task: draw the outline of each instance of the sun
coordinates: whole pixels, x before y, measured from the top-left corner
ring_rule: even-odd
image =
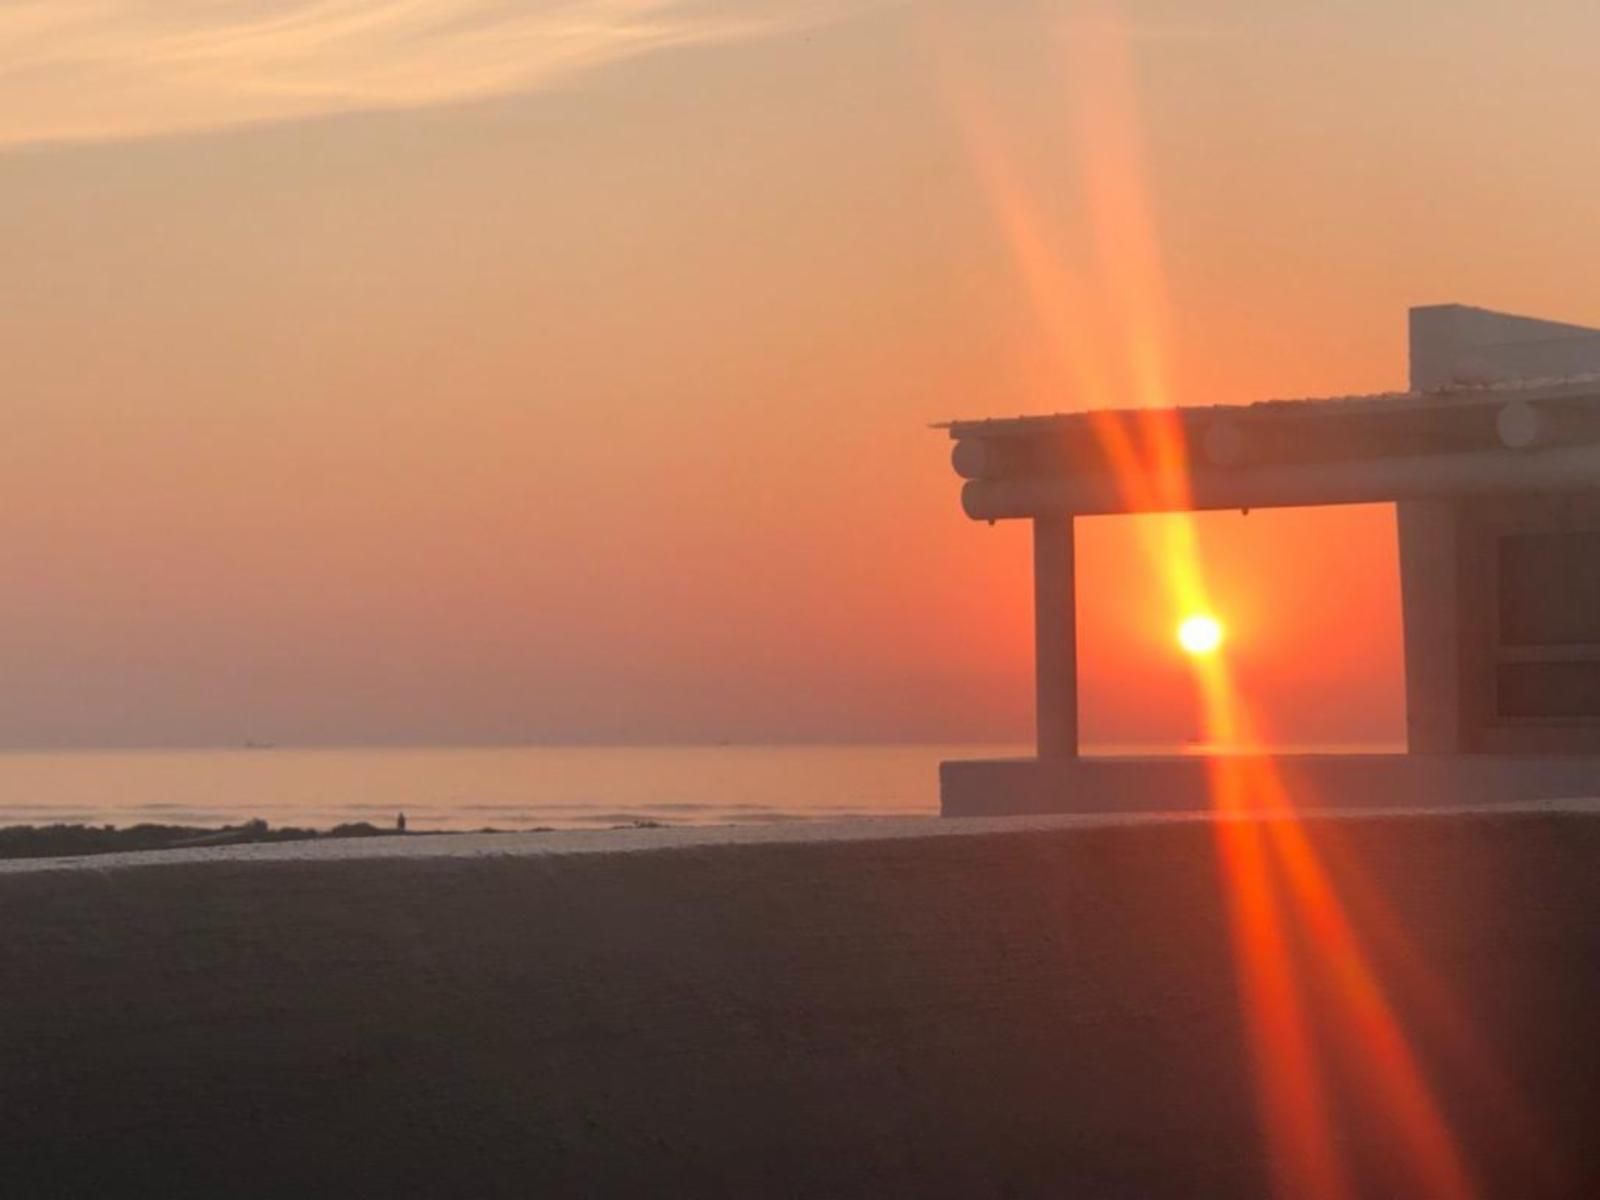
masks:
[[[1224,638],[1224,628],[1218,619],[1208,614],[1200,613],[1187,616],[1177,627],[1177,640],[1182,649],[1189,654],[1199,656],[1212,654],[1219,648]]]

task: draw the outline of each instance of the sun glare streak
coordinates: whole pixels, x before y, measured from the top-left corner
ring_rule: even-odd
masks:
[[[1500,1066],[1496,1054],[1464,1004],[1413,943],[1402,922],[1362,871],[1360,861],[1344,850],[1337,829],[1327,829],[1322,839],[1322,862],[1337,857],[1345,910],[1354,913],[1398,976],[1395,992],[1405,996],[1451,1061],[1468,1081],[1471,1091],[1493,1111],[1495,1123],[1520,1160],[1540,1183],[1530,1191],[1542,1195],[1569,1195],[1573,1188],[1565,1161],[1514,1080]]]
[[[1349,917],[1304,828],[1296,818],[1295,804],[1272,758],[1218,756],[1212,763],[1213,786],[1220,813],[1252,812],[1265,818],[1261,823],[1274,860],[1282,872],[1298,923],[1331,985],[1340,1020],[1339,1033],[1348,1044],[1353,1062],[1368,1076],[1371,1094],[1378,1100],[1405,1152],[1405,1160],[1426,1196],[1467,1198],[1476,1194],[1457,1145]],[[1225,663],[1212,660],[1197,667],[1207,710],[1233,742],[1258,745],[1261,737],[1230,678]],[[1232,797],[1239,808],[1223,808],[1221,798]]]
[[[1093,247],[1093,273],[1071,268],[978,91],[957,69],[946,38],[939,48],[953,110],[1065,394],[1090,411],[1101,452],[1129,508],[1178,514],[1139,524],[1139,535],[1176,614],[1186,614],[1179,641],[1191,654],[1207,737],[1213,745],[1261,745],[1260,731],[1220,652],[1223,631],[1211,613],[1194,523],[1188,516],[1188,448],[1168,384],[1166,300],[1159,245],[1139,158],[1135,99],[1126,44],[1112,10],[1101,6],[1066,34],[1070,108]],[[1392,1136],[1416,1187],[1434,1197],[1471,1197],[1475,1192],[1463,1156],[1351,918],[1296,812],[1294,798],[1271,758],[1218,755],[1210,764],[1217,854],[1228,907],[1240,1000],[1275,1195],[1337,1199],[1358,1194],[1341,1142],[1305,996],[1311,982],[1297,972],[1294,943],[1307,947],[1321,993],[1330,997],[1338,1036],[1366,1083],[1359,1105],[1374,1112]],[[1451,1042],[1475,1059],[1478,1079],[1498,1079],[1480,1040],[1440,983],[1431,1008],[1453,1014]]]
[[[1064,50],[1069,108],[1094,238],[1093,243],[1101,281],[1119,315],[1124,353],[1132,382],[1132,402],[1139,407],[1165,408],[1170,402],[1165,274],[1139,150],[1137,107],[1128,40],[1112,6],[1092,2],[1083,8],[1077,21],[1059,32]],[[1171,439],[1158,439],[1154,447],[1167,467],[1182,464]]]
[[[1273,823],[1273,842],[1308,933],[1343,1002],[1344,1032],[1356,1062],[1368,1068],[1374,1089],[1382,1095],[1409,1152],[1407,1158],[1426,1194],[1437,1197],[1467,1197],[1475,1194],[1454,1138],[1431,1093],[1420,1066],[1340,902],[1320,864],[1303,828],[1292,820]]]
[[[1222,880],[1227,882],[1235,968],[1247,1024],[1248,1049],[1271,1161],[1273,1192],[1278,1196],[1336,1200],[1355,1195],[1332,1136],[1325,1084],[1310,1030],[1301,989],[1292,968],[1288,934],[1273,891],[1267,844],[1260,824],[1248,818],[1244,779],[1234,770],[1222,769],[1215,777],[1214,799],[1220,819],[1213,829]]]

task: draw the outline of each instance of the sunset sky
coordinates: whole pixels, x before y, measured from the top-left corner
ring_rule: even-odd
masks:
[[[1594,153],[1600,6],[1581,0],[1527,6],[1487,0],[1127,0],[1120,4],[791,0],[25,0],[0,7],[0,300],[5,422],[0,440],[0,744],[10,746],[382,742],[1014,740],[1032,728],[1027,527],[968,523],[937,419],[1065,410],[1092,402],[1064,374],[995,195],[995,164],[1028,197],[1052,254],[1102,265],[1073,306],[1110,305],[1123,262],[1160,286],[1172,400],[1198,404],[1403,387],[1406,306],[1454,300],[1587,323],[1600,322],[1600,159]],[[1205,564],[1239,678],[1276,736],[1298,742],[1392,741],[1401,735],[1399,620],[1392,513],[1366,509],[1202,518]],[[1173,742],[1198,732],[1166,597],[1127,517],[1083,522],[1078,550],[1086,739]],[[1106,163],[1097,129],[1119,131],[1114,194],[1148,218],[1138,246],[1107,245],[1086,185]],[[1126,53],[1127,95],[1100,94],[1081,73],[1090,19]]]

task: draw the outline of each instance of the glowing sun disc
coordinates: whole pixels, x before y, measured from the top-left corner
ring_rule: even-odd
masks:
[[[1220,646],[1224,637],[1223,625],[1216,618],[1206,614],[1195,614],[1184,619],[1177,628],[1177,640],[1183,650],[1192,655],[1207,655],[1215,652]]]

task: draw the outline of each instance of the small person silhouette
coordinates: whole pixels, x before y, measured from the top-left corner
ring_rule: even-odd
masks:
[[[403,833],[406,832],[407,824],[405,815],[402,811],[397,814],[396,823],[397,832]]]

